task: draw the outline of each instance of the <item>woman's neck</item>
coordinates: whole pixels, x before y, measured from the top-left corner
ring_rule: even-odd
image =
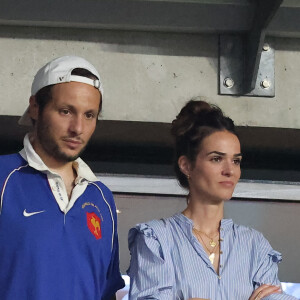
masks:
[[[190,199],[187,208],[183,212],[184,215],[193,221],[193,225],[196,229],[201,231],[209,235],[216,233],[219,229],[220,223],[223,217],[224,202],[216,203],[218,204],[213,204],[203,203],[199,201],[195,201],[194,199]]]

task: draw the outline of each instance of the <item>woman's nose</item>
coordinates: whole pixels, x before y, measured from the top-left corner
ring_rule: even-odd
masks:
[[[234,167],[232,162],[227,161],[224,163],[223,172],[222,170],[222,175],[230,177],[228,176],[232,176],[234,171],[233,168]]]

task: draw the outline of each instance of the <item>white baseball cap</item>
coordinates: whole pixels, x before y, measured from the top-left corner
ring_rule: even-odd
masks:
[[[76,56],[64,56],[55,59],[49,62],[38,71],[35,76],[32,84],[31,91],[31,95],[36,95],[37,92],[44,87],[55,84],[63,83],[72,81],[85,83],[93,86],[99,90],[101,94],[101,99],[103,99],[103,89],[99,73],[92,64],[91,64],[86,60],[80,57]],[[97,80],[91,79],[86,77],[75,75],[71,75],[72,71],[77,68],[81,68],[89,71],[99,79]],[[32,126],[33,125],[29,115],[29,106],[21,117],[18,122],[21,126],[22,125]]]

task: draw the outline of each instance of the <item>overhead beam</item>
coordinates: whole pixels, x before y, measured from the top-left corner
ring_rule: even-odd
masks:
[[[282,4],[274,17],[271,22],[267,30],[267,35],[281,37],[300,38],[300,21],[299,23],[300,15],[300,1],[296,0],[284,0]]]
[[[254,89],[256,84],[258,71],[261,59],[261,55],[265,38],[266,32],[267,27],[279,8],[283,1],[284,0],[266,0],[262,1],[258,0],[256,2],[256,8],[252,27],[249,32],[246,36],[246,44],[245,50],[246,54],[245,83],[245,93],[249,93]]]
[[[254,5],[249,1],[244,0],[226,1],[210,1],[206,0],[192,1],[162,1],[140,0],[125,1],[123,0],[103,0],[99,1],[91,0],[66,0],[62,1],[56,0],[49,1],[29,0],[25,1],[11,0],[2,0],[0,4],[0,25],[7,25],[66,27],[117,29],[151,30],[166,31],[203,32],[215,32],[244,31],[249,30],[254,10]],[[289,14],[290,19],[292,13],[289,7],[284,15]],[[291,19],[297,19],[295,16]]]
[[[133,0],[129,1],[119,0],[53,0],[49,1],[31,0],[24,1],[12,0],[2,0],[0,6],[0,24],[7,25],[14,25],[66,27],[77,27],[88,28],[150,30],[167,31],[206,32],[231,31],[237,28],[240,30],[247,30],[251,24],[253,7],[247,0],[237,0],[228,2],[203,0],[197,1],[167,1]]]
[[[247,33],[230,35],[221,34],[219,46],[219,93],[225,95],[245,95],[250,96],[275,97],[274,62],[274,49],[269,45],[265,43],[266,30],[269,24],[284,0],[263,0],[265,1],[256,0],[256,7],[251,29]],[[262,51],[264,52],[262,56]]]
[[[0,7],[0,25],[38,26],[105,29],[158,31],[181,32],[218,33],[244,32],[250,30],[255,10],[255,5],[253,1],[243,0],[233,0],[229,1],[223,0],[214,1],[206,0],[182,1],[134,0],[129,1],[119,0],[53,0],[49,1],[31,0],[24,1],[14,0],[1,0]],[[300,1],[290,0],[284,0],[278,12],[268,28],[267,34],[275,36],[300,37]],[[264,2],[273,2],[271,1],[260,1],[264,6]]]

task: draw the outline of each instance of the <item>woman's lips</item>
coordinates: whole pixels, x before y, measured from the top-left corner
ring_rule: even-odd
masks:
[[[235,184],[231,181],[223,181],[219,182],[222,186],[227,187],[233,187],[234,185]]]

